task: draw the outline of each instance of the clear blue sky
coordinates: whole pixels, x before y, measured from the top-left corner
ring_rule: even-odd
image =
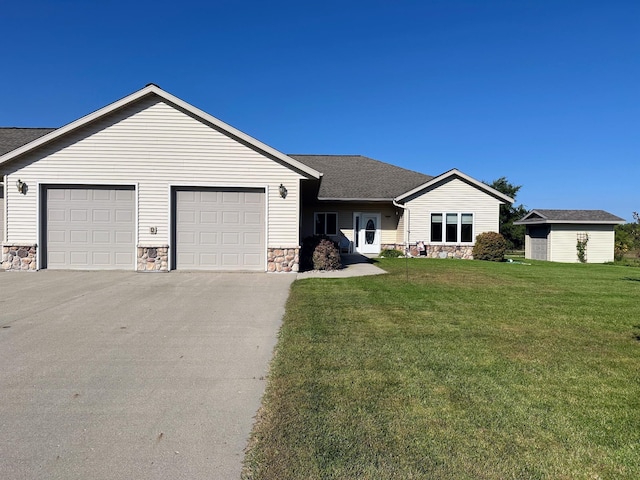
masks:
[[[631,221],[631,212],[640,208],[640,1],[581,1],[379,0],[359,1],[163,1],[1,0],[0,25],[4,44],[0,60],[0,126],[58,127],[126,95],[150,82],[285,153],[361,154],[435,176],[454,167],[487,182],[503,176],[522,187],[516,202],[530,208],[604,209]]]

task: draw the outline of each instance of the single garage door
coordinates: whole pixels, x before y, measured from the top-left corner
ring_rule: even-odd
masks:
[[[176,189],[174,198],[175,204],[175,268],[193,270],[248,270],[263,271],[265,267],[265,189],[196,188],[198,189]]]
[[[133,187],[108,186],[46,187],[46,256],[45,265],[51,269],[75,269],[86,270],[119,269],[133,270],[135,266],[135,191]]]

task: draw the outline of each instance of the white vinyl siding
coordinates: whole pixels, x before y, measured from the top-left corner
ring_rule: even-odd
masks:
[[[431,245],[431,214],[443,214],[446,223],[446,213],[457,213],[459,223],[461,214],[473,213],[473,238],[471,242],[475,242],[475,237],[481,233],[490,231],[499,232],[499,207],[501,203],[498,199],[465,182],[458,178],[453,178],[439,185],[435,185],[418,195],[408,200],[405,204],[410,212],[410,243],[421,241]],[[443,237],[446,233],[446,225],[443,225]],[[456,243],[462,243],[459,237]]]
[[[38,184],[135,184],[138,195],[138,216],[137,235],[139,244],[168,244],[170,237],[170,194],[172,186],[253,187],[267,189],[267,247],[289,247],[299,245],[299,183],[302,175],[226,135],[153,95],[141,100],[29,154],[12,164],[13,170],[8,177],[10,185],[19,177],[29,186],[28,195],[19,195],[16,189],[8,189],[8,200],[12,212],[7,234],[9,242],[30,244],[38,242]],[[282,183],[289,192],[286,199],[279,197],[278,186]],[[150,234],[150,227],[157,227],[157,234]]]
[[[587,263],[602,263],[614,260],[614,244],[615,238],[614,227],[611,225],[580,225],[559,224],[551,226],[551,231],[549,235],[548,254],[549,261],[574,263],[579,261],[577,255],[577,236],[584,233],[588,234],[589,239],[587,243],[586,253]]]

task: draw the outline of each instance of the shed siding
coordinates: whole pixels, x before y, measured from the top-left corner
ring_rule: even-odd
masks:
[[[170,185],[257,187],[267,188],[268,247],[298,246],[299,187],[301,175],[226,135],[153,95],[129,106],[23,157],[9,166],[9,183],[19,178],[28,184],[30,189],[27,195],[20,195],[15,189],[7,191],[11,214],[7,233],[9,243],[37,243],[37,185],[50,183],[79,184],[121,184],[136,185],[138,200],[138,244],[170,243]],[[282,199],[277,190],[281,182],[288,188],[288,198]],[[150,234],[150,227],[157,227],[157,235]]]
[[[474,237],[481,233],[490,231],[499,232],[499,211],[500,201],[458,178],[453,178],[440,185],[436,185],[417,196],[410,199],[405,203],[410,211],[410,228],[409,239],[412,244],[418,241],[430,242],[430,219],[432,213],[474,213]]]
[[[570,263],[579,262],[577,255],[577,235],[581,233],[586,233],[589,237],[587,245],[587,263],[602,263],[614,260],[614,226],[610,225],[582,225],[558,224],[551,226],[551,231],[549,237],[549,260],[557,262],[566,262]]]

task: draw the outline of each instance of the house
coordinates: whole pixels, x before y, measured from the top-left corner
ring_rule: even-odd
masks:
[[[424,244],[424,254],[469,257],[477,233],[498,230],[498,206],[514,200],[455,169],[433,177],[360,156],[286,155],[153,85],[148,86],[58,129],[0,128],[0,173],[3,177],[1,203],[2,267],[7,270],[72,269],[122,269],[143,271],[218,270],[297,271],[301,239],[312,234],[327,234],[357,252],[376,255],[384,248],[412,248]]]
[[[578,246],[579,242],[584,250],[584,262],[589,263],[602,263],[614,260],[615,225],[625,223],[624,219],[602,210],[557,210],[535,209],[513,225],[526,225],[525,242],[525,257],[529,259],[554,261],[559,262],[579,262]]]

